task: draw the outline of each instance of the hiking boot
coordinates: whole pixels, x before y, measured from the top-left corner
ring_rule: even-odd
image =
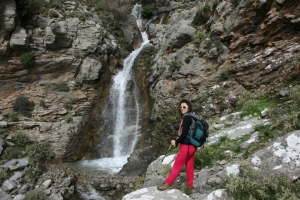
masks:
[[[161,184],[163,185],[157,186],[158,191],[159,190],[162,191],[168,189],[172,188],[170,187],[172,186],[166,183]]]

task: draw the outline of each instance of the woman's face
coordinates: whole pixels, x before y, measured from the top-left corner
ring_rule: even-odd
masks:
[[[179,109],[180,109],[182,114],[184,114],[188,113],[188,105],[185,103],[181,103],[181,105]]]

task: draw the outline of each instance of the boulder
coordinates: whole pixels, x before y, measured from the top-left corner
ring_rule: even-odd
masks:
[[[142,199],[145,200],[151,200],[170,199],[190,200],[192,199],[187,195],[178,190],[174,189],[162,191],[157,190],[157,188],[155,187],[151,187],[147,188],[143,188],[128,194],[123,197],[122,200]]]
[[[19,26],[17,26],[13,32],[10,41],[10,49],[13,50],[18,50],[27,49],[29,45],[29,39],[27,34],[26,29],[23,28]]]

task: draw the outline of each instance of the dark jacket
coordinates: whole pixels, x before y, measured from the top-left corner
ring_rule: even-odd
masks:
[[[189,131],[191,126],[193,122],[193,117],[189,115],[185,115],[182,120],[181,127],[180,125],[181,133],[177,139],[176,140],[176,146],[178,146],[178,144],[184,144],[191,145],[191,144],[187,136],[188,136]]]

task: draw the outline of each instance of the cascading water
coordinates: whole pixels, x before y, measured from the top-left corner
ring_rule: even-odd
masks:
[[[143,42],[140,47],[132,52],[124,61],[124,65],[122,70],[116,73],[113,79],[113,83],[110,90],[109,99],[105,104],[101,119],[101,124],[99,129],[101,133],[106,133],[107,137],[104,138],[99,142],[97,150],[102,158],[93,160],[77,162],[77,167],[85,169],[88,168],[91,170],[100,170],[112,173],[116,173],[120,171],[123,165],[127,163],[127,159],[133,151],[138,138],[140,125],[139,124],[141,112],[139,100],[139,93],[134,83],[132,71],[135,59],[143,48],[149,41],[146,32],[141,32]],[[141,9],[141,5],[135,5],[131,14],[136,17],[137,25],[141,31],[142,28],[142,22],[140,13]]]

